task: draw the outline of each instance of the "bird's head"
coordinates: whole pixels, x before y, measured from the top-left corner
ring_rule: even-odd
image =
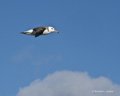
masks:
[[[60,33],[52,27],[48,27],[48,28],[50,32],[53,32]]]

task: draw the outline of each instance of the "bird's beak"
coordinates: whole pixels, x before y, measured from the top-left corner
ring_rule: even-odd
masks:
[[[59,33],[58,31],[54,30],[54,32]]]

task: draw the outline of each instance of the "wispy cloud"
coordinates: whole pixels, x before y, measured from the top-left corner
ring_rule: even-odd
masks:
[[[33,63],[37,65],[48,64],[49,64],[53,62],[58,62],[62,60],[62,56],[58,55],[48,55],[50,56],[45,56],[37,58],[35,58]]]
[[[37,56],[35,52],[33,52],[37,49],[32,46],[28,46],[24,48],[15,54],[14,55],[12,58],[12,61],[16,62],[29,61],[35,65],[40,65],[45,64],[43,65],[48,64],[52,62],[58,62],[62,60],[62,56],[54,54],[53,56],[53,54],[49,54],[46,56],[44,56],[40,54],[38,55],[37,53]]]
[[[29,46],[21,50],[13,56],[12,60],[16,62],[21,62],[27,60],[31,60],[32,58],[32,53],[33,47],[31,46]]]
[[[85,72],[81,72],[63,71],[59,71],[47,76],[47,77],[42,80],[38,79],[33,82],[28,86],[20,89],[17,95],[18,96],[120,96],[120,86],[112,83],[108,78],[102,77],[96,78],[92,78]]]

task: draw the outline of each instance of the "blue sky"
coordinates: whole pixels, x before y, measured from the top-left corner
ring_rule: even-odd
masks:
[[[89,75],[94,78],[101,76],[108,78],[113,82],[119,85],[120,83],[120,75],[119,77],[120,69],[119,71],[120,65],[120,10],[119,12],[120,6],[120,1],[118,0],[74,0],[58,0],[60,1],[54,0],[23,0],[17,1],[15,0],[5,1],[0,1],[0,13],[1,11],[0,20],[1,31],[0,40],[0,56],[1,60],[0,69],[0,95],[7,96],[15,96],[18,92],[19,88],[30,85],[29,84],[33,81],[39,78],[41,79],[45,78],[49,74],[51,74],[57,71],[68,70],[73,71],[84,72],[88,72]],[[39,26],[52,26],[61,33],[59,34],[52,34],[45,36],[41,36],[37,38],[30,36],[19,34],[19,32],[28,30]]]

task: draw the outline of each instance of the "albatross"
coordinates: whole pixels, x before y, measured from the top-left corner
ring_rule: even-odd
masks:
[[[42,27],[37,27],[24,32],[20,32],[23,34],[29,35],[33,35],[33,36],[37,37],[41,35],[45,35],[49,34],[53,32],[60,33],[58,31],[53,28],[55,27],[47,26],[40,26]]]

